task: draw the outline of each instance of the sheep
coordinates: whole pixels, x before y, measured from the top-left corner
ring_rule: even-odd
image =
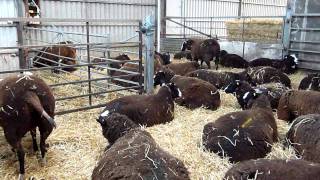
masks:
[[[304,179],[308,180],[315,179],[319,179],[320,171],[320,165],[306,161],[302,160],[284,160],[276,159],[272,160],[266,159],[260,159],[256,160],[251,160],[239,163],[235,165],[230,169],[229,169],[225,175],[224,180],[244,180],[248,179],[263,180],[300,180]]]
[[[198,62],[184,62],[182,63],[173,63],[166,65],[165,66],[172,70],[176,75],[184,75],[188,73],[196,70],[199,69],[200,65],[199,66]]]
[[[280,99],[277,111],[278,118],[286,121],[291,122],[296,118],[302,115],[313,114],[319,114],[320,112],[320,92],[314,91],[294,90],[290,90],[283,94]]]
[[[181,161],[162,149],[155,141],[149,133],[143,130],[129,118],[123,114],[113,113],[105,117],[100,117],[98,120],[103,130],[103,134],[108,140],[110,144],[108,149],[104,153],[102,157],[93,171],[92,176],[92,180],[109,179],[107,180],[126,179],[174,179],[185,180],[190,179],[188,170]]]
[[[161,63],[161,65],[167,65],[171,63],[171,60],[169,52],[164,53],[162,54],[156,51],[154,51],[154,55],[157,60],[158,58]]]
[[[75,57],[76,59],[76,48],[67,46],[67,44],[73,44],[73,43],[69,41],[64,41],[66,42],[60,42],[57,44],[66,44],[66,46],[58,46],[48,47],[41,49],[39,53],[33,58],[33,67],[39,67],[37,68],[50,66],[55,67],[59,66],[58,67],[66,65],[76,65],[77,63]],[[54,69],[53,71],[54,73],[65,72],[73,72],[77,70],[77,68],[73,67],[66,67],[68,68],[64,68]],[[57,56],[62,56],[60,57]]]
[[[229,54],[227,51],[223,50],[220,53],[220,59],[219,64],[220,64],[225,67],[240,68],[247,68],[249,63],[244,59],[240,56],[236,54]]]
[[[258,66],[260,67],[250,67],[245,71],[249,77],[249,82],[254,85],[258,84],[275,83],[281,83],[285,85],[286,87],[291,88],[291,81],[288,76],[277,69],[276,69],[272,67],[262,67]]]
[[[298,58],[293,54],[292,55],[288,55],[284,56],[284,58],[280,60],[279,59],[275,59],[261,58],[255,59],[249,62],[249,66],[253,67],[262,66],[269,66],[278,69],[283,72],[289,74],[293,74],[297,69],[298,62]]]
[[[309,90],[320,91],[320,74],[318,73],[311,73],[313,74],[308,74],[308,76],[303,78],[300,83],[298,89],[301,90]]]
[[[202,106],[208,109],[215,110],[220,106],[221,102],[220,98],[220,94],[217,88],[211,84],[203,80],[191,77],[186,77],[174,74],[174,72],[167,68],[165,71],[161,71],[156,74],[154,78],[154,86],[161,85],[169,82],[174,83],[181,91],[183,95],[179,98],[175,99],[175,102],[180,105],[192,109],[198,108]]]
[[[204,61],[205,62],[207,63],[208,69],[211,69],[210,61],[212,61],[214,57],[215,59],[216,69],[218,69],[218,65],[220,50],[220,46],[217,40],[213,39],[200,40],[198,39],[190,39],[184,42],[183,42],[181,51],[190,50],[191,50],[192,55],[192,59],[195,61],[201,60],[201,68]]]
[[[129,56],[125,54],[120,54],[122,55],[119,55],[115,57],[111,57],[110,59],[112,59],[122,61],[126,61],[130,60]],[[109,66],[112,68],[120,69],[125,63],[126,62],[111,62]],[[103,58],[96,58],[91,61],[91,63],[97,63],[108,62],[105,57],[101,57]],[[103,70],[104,68],[102,67],[97,66],[99,65],[93,65],[95,66],[90,65],[91,68],[94,68],[98,70]],[[111,73],[112,75],[112,72]]]
[[[110,113],[117,112],[126,115],[136,123],[142,125],[151,126],[168,122],[172,121],[174,117],[174,99],[181,96],[181,92],[174,83],[170,83],[160,88],[157,94],[151,95],[134,95],[122,97],[111,101],[107,103],[105,108],[101,114],[102,117],[106,116]]]
[[[288,145],[291,145],[295,150],[297,155],[302,157],[302,159],[317,163],[320,163],[320,114],[310,114],[302,116],[301,116],[295,119],[290,126],[290,128],[286,136],[287,141]]]
[[[174,59],[179,59],[186,58],[188,60],[192,60],[192,56],[191,51],[181,51],[179,52],[174,54]]]
[[[221,102],[220,98],[220,94],[217,88],[211,84],[205,81],[196,78],[180,76],[176,75],[169,81],[175,84],[181,90],[182,94],[182,96],[176,99],[175,100],[176,103],[182,106],[186,106],[188,108],[193,109],[201,107],[203,107],[207,109],[215,110],[219,107],[220,107]]]
[[[24,159],[25,153],[21,143],[21,140],[28,131],[31,133],[33,142],[33,150],[38,152],[38,146],[36,140],[36,129],[38,126],[40,133],[40,150],[43,164],[45,161],[46,146],[45,141],[52,131],[56,126],[54,119],[55,101],[52,91],[44,81],[37,77],[24,74],[19,75],[15,75],[7,77],[0,82],[0,126],[3,127],[5,137],[7,141],[11,146],[13,150],[17,152],[19,163],[19,179],[24,179],[25,170],[24,163]]]
[[[195,78],[201,79],[210,83],[219,89],[225,88],[227,86],[232,82],[236,80],[242,80],[246,81],[247,79],[247,75],[246,73],[242,73],[224,72],[215,72],[211,70],[207,70],[201,69],[189,73],[184,76],[191,77],[197,77]]]
[[[271,104],[272,109],[277,109],[279,101],[282,95],[283,94],[289,89],[280,83],[273,83],[260,85],[256,87],[252,87],[248,82],[236,80],[228,85],[224,90],[227,93],[234,93],[242,109],[246,109],[250,108],[247,103],[250,98],[247,97],[249,92],[255,93],[258,95],[263,94],[267,96]],[[247,96],[246,97],[246,98],[243,97]]]
[[[248,110],[230,113],[220,117],[214,122],[208,123],[204,128],[202,137],[204,148],[209,151],[216,153],[221,157],[228,156],[231,162],[237,162],[252,159],[265,157],[265,155],[271,151],[271,146],[273,143],[278,141],[278,135],[276,122],[271,109],[270,104],[266,96],[263,95],[253,100],[252,108]]]

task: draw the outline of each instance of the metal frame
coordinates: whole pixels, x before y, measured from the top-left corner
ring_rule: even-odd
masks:
[[[40,71],[49,70],[54,69],[63,72],[62,68],[79,67],[78,71],[87,73],[86,77],[81,76],[79,80],[71,80],[65,79],[61,82],[50,84],[51,87],[60,87],[70,85],[74,85],[79,88],[83,89],[83,86],[87,87],[87,93],[82,93],[79,95],[72,95],[65,97],[56,97],[57,102],[89,97],[88,98],[88,105],[84,107],[80,107],[72,109],[62,110],[57,110],[56,115],[61,115],[74,112],[96,108],[102,107],[106,104],[96,104],[93,99],[93,96],[102,95],[113,92],[128,90],[140,93],[143,93],[143,85],[142,81],[143,73],[142,69],[143,67],[142,63],[143,51],[142,33],[138,29],[136,37],[138,37],[138,41],[126,42],[134,37],[127,38],[126,40],[120,42],[92,43],[90,37],[108,37],[103,35],[91,34],[90,31],[90,25],[98,22],[103,23],[108,21],[117,22],[117,19],[100,20],[93,20],[94,23],[87,19],[58,19],[50,18],[41,19],[41,18],[36,21],[47,22],[76,22],[85,23],[86,28],[85,33],[73,32],[66,32],[66,34],[78,35],[86,37],[86,43],[63,44],[49,43],[43,44],[43,41],[39,40],[38,41],[40,45],[27,45],[23,38],[19,38],[19,45],[11,47],[0,47],[0,49],[19,49],[25,52],[25,50],[38,53],[40,52],[55,56],[60,58],[73,59],[63,56],[49,53],[45,51],[36,49],[37,48],[44,48],[54,46],[56,47],[67,46],[76,48],[81,51],[85,51],[86,55],[81,55],[83,59],[87,59],[84,64],[80,59],[80,64],[74,65],[67,65],[53,61],[60,66],[36,68],[28,68],[25,56],[20,56],[20,61],[22,65],[18,70],[1,71],[0,74],[5,74]],[[102,65],[107,65],[111,63],[116,63],[129,62],[129,61],[121,61],[108,58],[100,58],[107,61],[106,62],[92,63],[91,59],[96,57],[90,54],[93,52],[109,52],[113,51],[118,52],[124,52],[120,50],[114,50],[114,48],[120,48],[123,47],[135,47],[139,49],[138,52],[124,51],[127,53],[138,55],[138,60],[130,60],[131,62],[140,64],[138,72],[135,72],[101,66]],[[128,75],[112,76],[101,72],[97,72],[90,67],[94,65],[101,67],[107,70],[117,71],[126,73]],[[2,21],[6,22],[11,21],[18,24],[23,24],[31,20],[30,18],[0,18],[0,22]],[[130,87],[121,87],[121,86],[108,83],[103,83],[103,81],[108,81],[112,79],[130,84]],[[120,78],[135,76],[139,75],[139,82],[134,82],[122,79]],[[46,31],[45,29],[41,28],[22,27],[23,31],[33,30]],[[135,22],[137,27],[141,27],[141,21],[127,20],[131,22]],[[48,32],[57,33],[65,33],[59,31],[47,30]],[[99,88],[99,92],[93,92],[93,87]],[[52,62],[52,60],[41,57],[42,59]],[[120,22],[128,22],[125,20],[121,19]],[[94,77],[94,74],[101,76],[99,77]],[[72,76],[80,77],[73,73]],[[111,89],[108,87],[114,87],[117,89]],[[83,70],[84,67],[87,67],[87,70]]]

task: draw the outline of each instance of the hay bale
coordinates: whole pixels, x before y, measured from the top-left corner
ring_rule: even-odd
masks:
[[[251,42],[274,42],[280,39],[281,39],[282,33],[282,19],[244,19],[246,20],[240,19],[236,19],[234,20],[226,21],[225,23],[226,25],[228,40],[233,41],[241,41],[243,40]],[[244,32],[242,36],[242,34],[243,30]]]

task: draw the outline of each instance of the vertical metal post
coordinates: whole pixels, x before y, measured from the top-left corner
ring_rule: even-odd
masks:
[[[185,10],[186,12],[185,2],[186,1],[182,0],[183,5],[182,6],[183,21],[183,38],[186,39],[186,27],[185,29],[186,25],[186,15]]]
[[[23,22],[17,22],[16,26],[17,32],[17,37],[19,47],[24,45],[23,32]],[[25,57],[25,52],[23,48],[19,48],[18,52],[19,54],[19,65],[20,69],[24,69],[28,66],[27,65]],[[18,17],[22,18],[23,16],[24,18],[24,2],[20,0],[16,0],[16,4],[17,8]]]
[[[212,38],[212,33],[213,23],[213,19],[214,18],[210,17],[210,38]]]
[[[245,50],[245,34],[244,36],[245,30],[245,18],[243,18],[242,31],[242,36],[243,48],[242,46],[243,49],[242,54],[242,58],[244,58]]]
[[[89,42],[90,44],[89,28],[89,22],[86,22],[86,27],[87,43],[87,62],[90,63],[91,63],[90,56],[90,47]],[[89,79],[88,84],[88,89],[90,95],[92,93],[91,82],[91,68],[89,64],[88,67],[88,81]],[[89,105],[92,106],[92,97],[93,96],[89,95]]]
[[[154,89],[153,84],[154,66],[154,31],[149,31],[151,32],[146,33],[146,38],[145,42],[146,48],[146,60],[144,70],[145,74],[144,79],[145,89],[148,94],[154,93],[153,92]]]
[[[142,66],[143,50],[143,37],[141,29],[142,27],[142,23],[143,22],[139,21],[139,32],[138,30],[139,36],[139,94],[142,94],[143,92],[143,86],[142,71],[143,73],[142,69],[144,67]]]
[[[287,6],[286,16],[284,20],[284,24],[283,39],[283,48],[284,54],[289,54],[290,43],[291,33],[292,19],[293,9],[293,5],[291,0],[289,0]]]
[[[239,0],[238,13],[239,18],[242,14],[242,0]]]

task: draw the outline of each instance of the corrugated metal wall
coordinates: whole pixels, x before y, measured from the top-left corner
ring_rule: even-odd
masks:
[[[175,19],[180,22],[180,23],[210,35],[226,36],[225,21],[231,19],[227,18],[216,18],[217,17],[236,16],[240,15],[245,16],[284,16],[286,11],[287,0],[242,0],[241,11],[239,7],[240,1],[238,0],[181,0],[181,17],[186,17],[186,22],[182,19]],[[187,29],[180,26],[174,26],[180,30],[180,34],[186,34],[186,36],[196,36],[200,34]],[[169,31],[176,32],[178,31],[172,29],[173,27],[168,27]],[[195,17],[203,17],[201,18],[193,18]],[[215,18],[209,18],[214,16]]]
[[[79,19],[124,19],[128,20],[137,19],[142,19],[156,10],[155,0],[121,0],[116,1],[104,0],[89,0],[86,2],[78,0],[66,0],[62,1],[52,0],[42,0],[40,5],[41,13],[41,17],[46,18],[66,18],[70,19],[74,18]],[[110,37],[111,42],[124,40],[130,37],[136,35],[136,31],[138,27],[138,23],[128,22],[119,22],[111,23],[105,22],[107,23],[93,23],[90,27],[90,34],[94,34],[108,36],[108,37],[91,37],[91,42],[108,42]],[[84,23],[74,23],[43,23],[38,27],[40,28],[61,31],[62,32],[69,32],[86,33],[86,28]],[[56,39],[57,33],[47,32],[36,30],[32,30],[27,33],[30,40],[41,40],[47,42],[51,42]],[[66,35],[62,38],[66,41],[68,39],[77,42],[85,42],[86,38],[84,35]],[[29,42],[34,44],[37,42]]]
[[[16,46],[17,44],[17,37],[16,26],[13,24],[9,22],[0,22],[0,47]],[[13,50],[4,49],[0,50],[0,71],[7,70],[14,70],[19,68],[19,61],[15,54],[18,50]],[[17,11],[15,7],[15,1],[13,0],[0,0],[0,17],[2,18],[13,17],[17,17]],[[0,79],[4,77],[4,75],[0,75]]]

